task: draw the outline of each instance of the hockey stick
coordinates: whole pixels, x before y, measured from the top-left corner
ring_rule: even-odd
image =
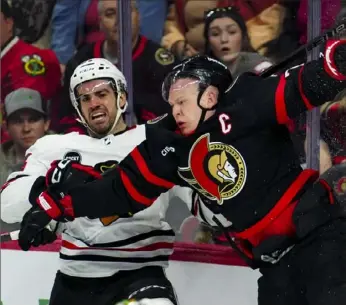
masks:
[[[19,234],[20,230],[15,230],[13,231],[1,234],[0,237],[0,243],[7,242],[11,241],[18,240],[19,236]]]
[[[264,78],[268,77],[276,73],[282,69],[286,67],[286,65],[298,58],[304,54],[310,51],[316,47],[324,43],[329,39],[335,37],[346,29],[346,23],[342,23],[337,26],[327,31],[323,34],[313,39],[306,44],[300,47],[282,60],[282,61],[270,67],[261,73],[260,72],[260,76]]]
[[[15,241],[19,239],[19,234],[20,230],[14,230],[14,231],[3,233],[0,236],[0,243],[12,241]],[[58,224],[57,224],[55,229],[54,230],[49,226],[51,225],[47,225],[46,228],[51,231],[56,231]]]

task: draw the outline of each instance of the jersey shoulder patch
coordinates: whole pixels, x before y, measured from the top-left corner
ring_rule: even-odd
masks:
[[[160,48],[156,50],[155,55],[155,60],[161,65],[169,65],[174,63],[175,59],[174,55],[171,52],[164,48]]]

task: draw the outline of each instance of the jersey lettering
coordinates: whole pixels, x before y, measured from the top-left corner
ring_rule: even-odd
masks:
[[[219,115],[219,120],[223,134],[226,134],[230,132],[232,127],[232,126],[230,122],[229,124],[230,118],[226,113],[225,115],[224,113]]]
[[[174,147],[170,147],[166,146],[161,152],[162,155],[165,156],[169,153],[172,152],[174,153],[175,151]]]

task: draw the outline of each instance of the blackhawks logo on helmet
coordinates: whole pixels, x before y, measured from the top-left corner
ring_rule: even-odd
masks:
[[[179,168],[178,173],[182,179],[183,179],[193,187],[201,194],[210,199],[217,201],[218,204],[223,204],[224,200],[230,199],[238,195],[244,186],[246,181],[247,171],[245,162],[241,154],[233,146],[218,142],[210,142],[210,135],[206,134],[197,139],[190,151],[189,156],[188,167],[184,168]]]

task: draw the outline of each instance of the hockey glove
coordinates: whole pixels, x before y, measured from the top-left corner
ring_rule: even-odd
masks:
[[[63,160],[53,162],[51,167],[47,173],[45,182],[47,187],[47,189],[40,194],[36,200],[37,204],[53,219],[64,222],[73,220],[74,218],[72,199],[68,194],[69,190],[79,185],[98,179],[102,178],[101,174],[92,167],[79,164],[70,160],[65,159]]]
[[[18,242],[19,245],[22,250],[27,251],[29,250],[31,246],[37,247],[43,245],[50,243],[56,240],[57,237],[55,231],[52,231],[46,227],[51,221],[51,219],[40,207],[36,206],[31,208],[24,216],[21,225]]]
[[[51,167],[47,172],[45,181],[47,188],[51,187],[63,191],[67,191],[72,188],[79,185],[101,178],[101,174],[94,169],[93,167],[84,165],[67,159],[52,161]]]
[[[346,40],[331,40],[327,42],[327,46],[325,52],[325,58],[324,63],[325,71],[332,77],[341,81],[346,80]]]

